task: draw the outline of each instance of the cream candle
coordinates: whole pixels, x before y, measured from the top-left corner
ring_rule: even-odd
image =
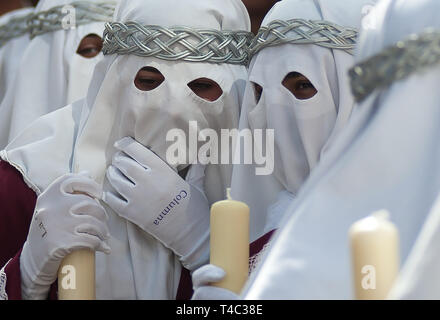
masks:
[[[78,250],[72,253],[62,260],[58,273],[58,300],[96,300],[95,285],[95,252],[87,249],[81,249],[83,250]]]
[[[212,285],[220,287],[233,291],[239,295],[248,277],[249,263],[249,207],[243,202],[232,200],[230,196],[230,191],[228,188],[227,197],[229,199],[214,203],[211,208],[210,225],[211,223],[210,246],[210,263],[224,269],[226,273],[225,279]]]
[[[349,231],[349,235],[351,247],[353,280],[354,279],[355,298],[362,300],[378,300],[386,298],[399,271],[399,238],[397,229],[392,222],[389,221],[389,215],[387,211],[383,210],[375,213],[353,224]]]
[[[95,269],[95,252],[87,249],[82,249],[73,252],[64,258],[58,270],[58,300],[96,300]]]

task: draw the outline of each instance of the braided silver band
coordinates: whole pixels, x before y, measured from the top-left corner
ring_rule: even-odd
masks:
[[[424,70],[428,67],[440,63],[440,31],[430,29],[418,35],[412,35],[405,40],[397,42],[395,45],[387,48],[378,54],[354,66],[349,72],[351,83],[352,92],[357,102],[360,102],[367,98],[373,91],[379,88],[385,88],[389,86],[394,82],[405,78],[417,72]]]
[[[75,9],[75,26],[87,24],[94,22],[107,22],[112,20],[114,11],[116,6],[116,2],[106,2],[98,3],[83,1],[79,1],[77,2],[73,2],[69,5]],[[68,13],[65,6],[57,6],[46,11],[36,12],[28,21],[28,25],[30,30],[31,38],[46,33],[64,29],[63,22]]]
[[[122,55],[127,54],[131,54],[144,57],[153,57],[170,61],[185,60],[183,61],[200,62],[224,63],[246,65],[248,61],[248,46],[253,36],[250,32],[244,31],[220,31],[212,29],[198,29],[182,26],[170,27],[170,28],[154,25],[142,25],[136,22],[128,22],[126,23],[114,22],[112,23],[107,23],[104,33],[104,40],[103,51],[104,55],[117,54]]]
[[[29,14],[9,20],[6,24],[0,26],[0,48],[7,42],[12,39],[17,38],[29,32],[29,28],[27,24],[28,19],[33,16],[33,13],[29,13]]]
[[[356,44],[356,39],[359,32],[354,28],[340,26],[334,23],[322,20],[291,19],[286,21],[280,20],[275,20],[271,22],[266,26],[261,27],[257,35],[251,44],[250,49],[251,57],[263,49],[267,47],[280,45],[288,43],[293,44],[313,44],[331,49],[343,50],[350,54],[353,54],[353,50]]]

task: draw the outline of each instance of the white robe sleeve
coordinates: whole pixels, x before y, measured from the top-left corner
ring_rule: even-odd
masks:
[[[6,275],[5,271],[4,271],[10,260],[5,265],[0,271],[0,300],[8,300],[8,296],[6,292],[7,275]]]

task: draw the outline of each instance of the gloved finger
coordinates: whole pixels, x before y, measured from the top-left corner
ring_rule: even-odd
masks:
[[[99,184],[93,180],[84,176],[77,175],[70,177],[64,181],[61,185],[61,190],[69,194],[78,193],[82,193],[86,194],[95,199],[100,199],[102,194],[102,190]]]
[[[87,204],[99,204],[98,200],[85,193],[78,193],[76,192],[72,194],[69,193],[71,208],[75,207],[79,205],[81,206],[85,206]]]
[[[233,292],[229,290],[222,288],[211,286],[203,286],[196,289],[191,299],[192,300],[238,300],[239,296]]]
[[[108,216],[103,206],[93,200],[89,201],[83,201],[74,205],[70,210],[71,213],[75,215],[87,215],[92,216],[94,217],[100,221],[104,222],[108,220]]]
[[[99,239],[94,236],[86,234],[83,234],[80,239],[77,239],[74,244],[69,251],[71,252],[75,251],[79,249],[89,249],[95,251],[103,252],[104,253],[109,254],[111,253],[111,249],[107,242]]]
[[[101,241],[98,247],[95,248],[96,251],[98,251],[102,252],[106,254],[110,254],[111,253],[111,249],[109,245],[108,245],[106,241]]]
[[[85,170],[82,171],[78,173],[77,174],[77,175],[86,177],[87,178],[92,179],[92,177],[89,171]],[[73,175],[75,175],[74,173]]]
[[[207,285],[213,282],[217,282],[223,279],[226,275],[225,271],[221,268],[211,264],[210,264],[203,266],[193,272],[192,276],[193,288],[196,289],[199,287]]]
[[[104,224],[98,221],[96,218],[83,216],[84,217],[77,217],[79,223],[77,227],[75,227],[75,234],[80,236],[84,234],[90,235],[95,237],[102,241],[109,239],[110,235],[108,227]]]
[[[115,148],[122,151],[133,159],[145,168],[153,170],[157,168],[163,167],[164,164],[169,165],[152,151],[135,140],[130,137],[125,137],[114,144]]]
[[[134,186],[132,182],[126,177],[122,174],[120,170],[115,167],[111,165],[107,168],[106,175],[106,176],[108,180],[111,185],[115,190],[117,192],[125,199],[127,200]]]
[[[116,212],[123,212],[125,207],[127,206],[127,201],[124,199],[122,199],[111,192],[104,192],[103,195],[102,201],[104,202],[111,208]]]
[[[127,155],[121,151],[118,151],[113,157],[112,161],[112,165],[121,171],[123,175],[127,177],[127,179],[135,185],[137,180],[145,173],[146,169],[137,162]]]

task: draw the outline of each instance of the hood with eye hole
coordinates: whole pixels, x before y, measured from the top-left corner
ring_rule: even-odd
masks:
[[[284,78],[281,84],[292,94],[299,100],[306,100],[311,98],[316,95],[318,91],[312,83],[307,77],[302,74],[298,72],[289,72]],[[252,82],[256,103],[258,104],[261,98],[264,89],[261,85],[255,82]]]
[[[199,78],[194,80],[187,84],[188,86],[196,95],[205,100],[213,102],[219,99],[223,93],[223,91],[219,84],[213,80],[208,78]]]
[[[95,34],[90,34],[86,36],[81,40],[81,41],[76,52],[78,54],[85,58],[91,58],[95,57],[102,51],[103,45],[103,41],[101,37]]]
[[[136,88],[142,91],[150,91],[155,89],[161,85],[165,79],[162,73],[157,69],[153,67],[142,67],[138,72],[135,77],[134,82]]]
[[[282,85],[292,93],[297,99],[302,100],[306,100],[312,98],[317,92],[317,90],[310,80],[302,74],[298,72],[289,72],[282,81]]]
[[[221,97],[223,93],[222,89],[218,83],[211,79],[205,77],[196,79],[188,83],[187,86],[198,96],[203,99],[211,102],[215,101]],[[157,69],[153,67],[142,67],[138,72],[134,80],[135,87],[142,91],[151,91],[155,89],[161,85],[165,80],[165,78],[161,72]]]
[[[257,104],[258,104],[261,98],[263,91],[263,90],[262,86],[255,82],[251,82],[253,87],[255,100]]]

